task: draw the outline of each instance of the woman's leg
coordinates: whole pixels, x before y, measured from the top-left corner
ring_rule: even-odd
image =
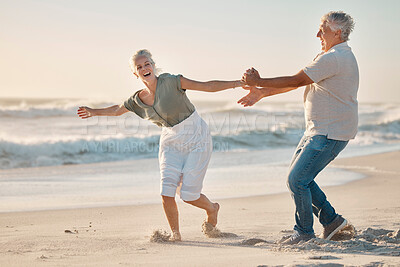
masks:
[[[172,232],[173,233],[173,237],[172,237],[174,241],[180,241],[181,237],[179,229],[179,215],[177,206],[175,200],[175,198],[173,197],[162,196],[162,200],[164,211],[166,215],[169,224]]]
[[[187,203],[197,207],[205,210],[207,214],[207,218],[206,221],[215,227],[217,223],[218,213],[220,207],[218,203],[214,203],[209,200],[204,194],[200,194],[200,198],[196,200],[192,201],[184,201]]]
[[[204,194],[201,194],[204,179],[211,156],[213,148],[211,136],[207,124],[195,113],[193,119],[194,132],[196,132],[195,137],[190,140],[191,148],[185,162],[182,172],[182,186],[180,192],[180,196],[183,201],[194,206],[205,210],[207,214],[206,222],[215,227],[218,219],[218,212],[220,208],[219,204],[211,202]],[[193,136],[193,132],[192,134],[188,136]]]

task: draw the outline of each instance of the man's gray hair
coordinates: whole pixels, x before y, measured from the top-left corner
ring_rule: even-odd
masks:
[[[336,31],[340,29],[341,31],[341,40],[344,41],[348,41],[350,33],[353,31],[355,23],[352,17],[342,11],[332,11],[322,16],[321,21],[322,23],[326,23],[327,27],[328,25],[332,31]]]

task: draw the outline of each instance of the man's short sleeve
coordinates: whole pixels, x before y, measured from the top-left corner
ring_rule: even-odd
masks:
[[[304,73],[311,79],[316,83],[317,83],[323,80],[331,77],[337,74],[338,72],[338,63],[335,55],[330,53],[328,54],[324,54],[316,57],[316,59],[303,69]]]

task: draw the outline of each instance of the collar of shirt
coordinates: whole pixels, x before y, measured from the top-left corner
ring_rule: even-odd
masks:
[[[334,49],[343,48],[348,49],[346,48],[350,49],[350,48],[347,43],[348,42],[343,42],[341,43],[340,43],[330,48],[327,52],[327,53]]]
[[[312,60],[314,61],[320,56],[324,55],[326,53],[331,52],[331,50],[341,48],[348,49],[352,49],[348,46],[347,42],[343,42],[341,43],[340,43],[334,46],[327,51],[326,52],[322,51],[321,53],[317,54],[317,56]]]

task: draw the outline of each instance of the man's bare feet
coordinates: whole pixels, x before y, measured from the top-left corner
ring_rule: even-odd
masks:
[[[217,224],[218,214],[220,207],[221,206],[217,203],[213,203],[214,209],[215,210],[208,212],[207,210],[207,217],[206,222],[210,223],[211,225],[215,227]]]
[[[178,232],[172,232],[172,236],[170,237],[170,241],[174,242],[178,242],[181,241],[181,234]]]

